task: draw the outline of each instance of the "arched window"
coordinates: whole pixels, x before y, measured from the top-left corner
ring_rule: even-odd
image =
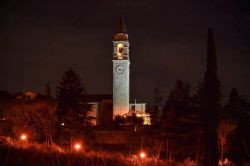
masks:
[[[124,53],[124,45],[121,43],[120,42],[117,46],[117,58],[119,59],[123,59]]]

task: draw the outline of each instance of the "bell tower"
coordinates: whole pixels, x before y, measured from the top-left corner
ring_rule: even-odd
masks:
[[[123,13],[120,13],[119,19],[113,39],[113,92],[113,118],[118,115],[123,116],[123,115],[128,113],[129,111],[129,68],[130,64],[129,57],[129,46],[128,35],[127,35]]]

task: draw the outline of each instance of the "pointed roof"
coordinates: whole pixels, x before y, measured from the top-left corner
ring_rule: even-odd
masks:
[[[126,29],[124,16],[122,11],[121,10],[118,21],[116,28],[116,30],[114,36],[114,40],[117,41],[123,41],[128,40],[128,37]]]
[[[116,29],[116,33],[126,33],[126,29],[124,17],[123,13],[121,10],[119,17]]]

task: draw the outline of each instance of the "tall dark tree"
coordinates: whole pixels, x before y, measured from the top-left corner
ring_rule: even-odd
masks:
[[[86,126],[90,125],[91,123],[92,118],[93,117],[89,116],[90,106],[84,101],[83,100],[83,96],[86,92],[82,82],[80,78],[72,68],[68,69],[63,76],[62,80],[57,88],[56,94],[58,102],[59,115],[61,127],[59,131],[59,135],[64,135],[63,140],[59,140],[60,143],[67,143],[74,138],[81,137]],[[59,139],[61,138],[63,137],[59,137]]]
[[[203,163],[204,166],[217,166],[219,157],[218,154],[217,134],[216,132],[218,125],[218,113],[220,109],[220,103],[222,95],[221,93],[220,84],[217,73],[217,62],[216,53],[215,42],[213,34],[213,30],[210,28],[208,29],[207,40],[207,63],[205,75],[203,83],[201,101],[203,118],[204,122],[205,136],[205,142],[206,146],[205,151],[205,155]]]
[[[83,95],[85,92],[85,88],[81,80],[81,79],[75,71],[71,68],[65,72],[63,76],[62,80],[57,87],[56,94],[57,99],[58,101],[58,105],[60,113],[60,115],[64,116],[66,113],[72,110],[74,110],[76,111],[80,109],[81,102]]]
[[[169,110],[173,109],[178,113],[183,113],[189,111],[187,110],[190,103],[190,98],[191,100],[190,93],[190,88],[189,84],[186,84],[179,80],[178,80],[175,85],[175,86],[171,91],[168,99],[165,106],[164,110]]]
[[[179,80],[178,80],[174,87],[171,91],[169,96],[163,109],[163,116],[161,122],[161,133],[165,141],[168,140],[168,151],[174,151],[175,157],[181,160],[189,157],[196,158],[199,160],[196,156],[197,152],[200,147],[200,137],[202,136],[201,121],[196,109],[193,109],[192,100],[193,100],[190,95],[190,91],[189,84],[186,84]]]
[[[231,158],[235,161],[236,161],[238,165],[243,165],[242,161],[248,158],[249,160],[250,156],[249,150],[250,144],[250,134],[248,130],[249,130],[246,126],[250,126],[250,103],[249,103],[238,94],[237,90],[233,88],[230,94],[228,103],[225,106],[224,110],[224,114],[237,122],[237,127],[234,139],[233,140],[231,150],[229,153]]]
[[[242,113],[244,110],[244,105],[246,105],[246,101],[245,101],[239,96],[238,91],[234,88],[233,88],[230,93],[229,99],[227,104],[225,106],[225,113],[231,117],[237,120],[238,121],[241,117]]]
[[[154,103],[153,107],[150,111],[151,123],[152,125],[156,125],[159,124],[161,116],[162,116],[162,102],[163,96],[162,98],[161,92],[159,88],[155,88],[153,92],[154,94]]]

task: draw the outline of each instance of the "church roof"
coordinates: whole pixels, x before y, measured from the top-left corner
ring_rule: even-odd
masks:
[[[83,96],[83,100],[86,102],[100,102],[104,100],[112,100],[113,95],[111,94],[86,94]]]
[[[121,41],[128,40],[128,37],[126,29],[124,16],[122,12],[121,11],[119,17],[118,22],[116,28],[115,34],[114,36],[114,40],[117,41]]]

